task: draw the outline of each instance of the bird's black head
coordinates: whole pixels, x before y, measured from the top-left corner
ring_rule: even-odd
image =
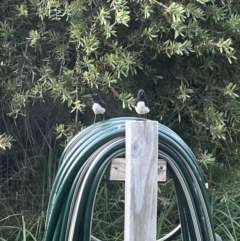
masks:
[[[99,96],[99,94],[97,93],[93,93],[92,96],[93,97]]]
[[[138,92],[139,97],[140,96],[144,96],[145,94],[144,90],[142,89],[141,88]]]
[[[94,93],[93,92],[92,97],[94,101],[99,99],[100,97],[98,93]]]

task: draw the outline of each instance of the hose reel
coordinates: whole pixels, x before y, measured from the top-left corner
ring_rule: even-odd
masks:
[[[77,134],[69,143],[62,154],[59,167],[50,198],[46,222],[46,229],[44,237],[44,241],[88,241],[91,239],[95,241],[101,241],[91,235],[91,223],[95,198],[102,176],[112,159],[117,156],[125,153],[125,125],[126,121],[135,120],[143,121],[141,118],[122,117],[108,120],[90,126]],[[215,241],[215,237],[212,219],[210,215],[210,208],[202,174],[197,161],[191,150],[177,134],[162,124],[158,124],[159,145],[158,149],[159,157],[167,161],[168,165],[168,171],[170,172],[174,182],[177,198],[181,224],[158,241],[172,240],[181,230],[184,241]]]

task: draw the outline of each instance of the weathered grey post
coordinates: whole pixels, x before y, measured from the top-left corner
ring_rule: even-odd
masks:
[[[126,123],[126,158],[125,181],[125,218],[124,237],[124,241],[155,241],[156,239],[157,202],[157,180],[158,158],[158,123],[155,121],[130,121]]]

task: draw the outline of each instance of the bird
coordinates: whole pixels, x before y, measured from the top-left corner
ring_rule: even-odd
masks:
[[[102,114],[103,116],[103,120],[105,120],[105,114],[106,108],[106,104],[98,93],[93,93],[92,96],[93,103],[92,108],[95,115],[94,120],[94,124],[96,121],[96,117],[98,114]]]
[[[135,103],[134,105],[136,112],[140,115],[138,116],[147,114],[150,110],[148,106],[148,102],[147,98],[143,89],[140,89],[138,92],[137,97],[135,101]]]

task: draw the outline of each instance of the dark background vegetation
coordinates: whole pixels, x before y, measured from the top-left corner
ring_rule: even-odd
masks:
[[[0,7],[0,164],[0,239],[9,241],[14,240],[41,240],[44,228],[48,199],[57,169],[58,159],[62,152],[65,144],[79,131],[93,122],[90,94],[98,91],[107,102],[107,118],[122,116],[136,116],[135,110],[131,110],[138,89],[143,88],[149,97],[151,112],[148,119],[156,120],[176,131],[192,149],[201,164],[206,180],[210,185],[209,192],[216,231],[222,236],[223,240],[240,240],[240,201],[239,197],[240,173],[239,168],[240,132],[240,93],[239,70],[240,2],[230,0],[184,0],[175,2],[151,0],[72,0],[1,0]],[[100,238],[107,240],[118,240],[123,238],[123,193],[121,184],[103,183],[99,190],[95,211],[93,232]],[[177,205],[170,180],[159,187],[159,207],[158,233],[159,237],[178,223]]]

